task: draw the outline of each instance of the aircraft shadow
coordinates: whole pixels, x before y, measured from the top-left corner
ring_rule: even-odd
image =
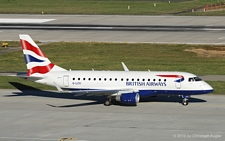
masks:
[[[106,99],[106,97],[104,96],[76,96],[73,95],[75,94],[69,93],[55,92],[51,91],[46,91],[42,90],[29,86],[15,82],[9,82],[10,84],[22,92],[14,92],[10,95],[5,95],[5,97],[9,97],[26,96],[33,96],[42,97],[53,98],[68,99],[85,100],[90,100],[91,102],[79,104],[68,105],[60,106],[56,106],[49,104],[47,104],[48,106],[62,108],[75,107],[82,106],[95,105],[99,104],[103,104]]]
[[[66,108],[75,107],[86,106],[93,105],[102,104],[102,103],[95,101],[97,102],[90,102],[86,103],[76,104],[67,105],[57,106],[49,104],[45,104],[51,107],[58,108]]]
[[[9,82],[10,84],[22,92],[14,92],[10,95],[5,95],[5,97],[27,96],[34,96],[52,98],[68,99],[85,100],[90,100],[91,102],[79,104],[65,105],[59,106],[55,106],[50,104],[46,104],[46,105],[57,108],[64,108],[75,107],[93,105],[102,104],[105,102],[106,98],[106,96],[85,96],[87,95],[79,96],[74,96],[74,94],[68,93],[61,93],[49,91],[46,91],[42,90],[29,86],[15,82]],[[140,102],[166,102],[181,103],[182,99],[181,97],[177,96],[168,96],[170,97],[163,95],[158,95],[154,97],[141,98]],[[193,103],[206,102],[206,100],[204,100],[196,98],[191,97],[190,99],[189,97],[189,103]],[[113,102],[113,104],[118,105],[122,105],[118,102]],[[121,106],[127,106],[125,105],[121,104],[123,105]]]
[[[171,102],[178,103],[182,103],[182,98],[180,96],[176,95],[169,95],[171,96],[165,95],[156,95],[158,96],[151,97],[141,98],[140,102]],[[191,103],[196,103],[207,102],[207,101],[202,99],[191,97],[189,99],[188,97],[188,102]]]

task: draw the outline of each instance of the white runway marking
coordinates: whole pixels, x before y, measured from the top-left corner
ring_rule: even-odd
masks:
[[[218,29],[214,28],[206,28],[203,30],[208,31],[225,31],[225,29],[221,29],[217,28]]]
[[[12,18],[14,19],[8,18],[0,18],[0,23],[42,23],[52,21],[56,19],[18,19]]]
[[[217,38],[220,39],[225,39],[225,37],[219,37],[221,38]]]
[[[48,139],[34,138],[27,138],[13,137],[0,137],[0,139],[7,139],[20,140],[35,140],[39,141],[37,140],[44,141],[56,141],[59,139]]]

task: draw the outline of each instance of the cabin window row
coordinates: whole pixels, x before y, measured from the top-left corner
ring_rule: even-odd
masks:
[[[105,78],[92,78],[92,79],[90,78],[76,78],[78,79],[73,78],[73,80],[76,80],[81,81],[81,80],[85,81],[86,80],[91,81],[93,79],[95,81],[98,81],[96,80],[101,81],[107,81],[107,80],[111,81],[115,80],[116,81],[119,79],[115,78],[116,79],[111,78],[107,78],[109,79]],[[150,81],[151,79],[136,79],[132,78],[132,79],[127,78],[127,79],[122,78],[119,80],[123,81]],[[158,79],[158,81],[166,81],[166,79],[161,80],[163,79]],[[152,79],[154,81],[156,81],[156,79]]]

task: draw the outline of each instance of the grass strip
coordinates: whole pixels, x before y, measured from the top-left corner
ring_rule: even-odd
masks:
[[[0,13],[11,14],[40,14],[44,11],[44,14],[92,14],[115,15],[119,15],[117,14],[126,15],[157,15],[168,14],[179,13],[183,11],[187,11],[191,9],[195,9],[200,7],[204,7],[207,4],[213,4],[218,3],[225,2],[224,0],[216,0],[218,1],[212,0],[170,0],[171,2],[170,4],[168,0],[159,0],[161,1],[145,0],[141,1],[129,0],[124,1],[118,0],[81,0],[83,1],[77,0],[63,0],[65,1],[59,0],[31,0],[33,1],[27,0],[0,0]],[[205,12],[204,15],[223,15],[225,12],[220,13],[214,12]],[[196,13],[189,12],[189,16]],[[157,5],[154,7],[154,3]],[[130,6],[130,9],[127,7]]]
[[[66,69],[79,70],[90,70],[93,68],[96,70],[123,70],[121,63],[123,61],[127,66],[131,70],[147,71],[149,69],[152,71],[181,71],[190,72],[199,75],[225,75],[225,70],[224,66],[225,58],[223,54],[212,56],[208,56],[200,55],[195,52],[190,52],[185,50],[198,49],[202,49],[214,52],[219,51],[223,52],[225,48],[224,46],[195,45],[191,45],[155,44],[144,44],[136,43],[138,44],[118,43],[101,43],[89,42],[87,43],[83,42],[79,43],[71,42],[57,42],[59,43],[54,43],[43,45],[40,47],[46,55],[53,63],[62,67]],[[22,50],[18,50],[20,51],[16,51],[0,55],[0,72],[27,71],[23,55]],[[46,90],[51,90],[56,88],[24,80],[20,78],[14,77],[4,76],[0,76],[0,88],[9,89],[15,88],[8,82],[16,82],[36,88]],[[225,82],[221,81],[207,81],[216,90],[212,93],[219,94],[224,94],[224,89],[223,87]]]
[[[202,49],[207,50],[212,52],[219,51],[224,52],[225,48],[224,46],[214,47],[216,46],[202,45],[192,45],[154,44],[142,44],[138,43],[134,44],[122,43],[84,43],[62,42],[57,43],[53,43],[41,46],[41,48],[51,61],[56,64],[66,69],[79,70],[91,70],[92,68],[96,70],[123,70],[120,62],[124,62],[130,70],[146,71],[149,69],[152,71],[180,71],[191,72],[197,75],[225,75],[225,64],[224,66],[225,58],[225,54],[214,54],[214,56],[204,56],[205,54],[203,51],[203,56],[199,55],[194,52],[187,51],[185,50]],[[23,55],[22,50],[19,50],[5,54],[1,54],[0,59],[1,64],[0,67],[0,72],[26,71],[26,67]]]

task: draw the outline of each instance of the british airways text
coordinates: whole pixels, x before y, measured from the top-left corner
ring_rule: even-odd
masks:
[[[166,86],[166,82],[126,82],[126,86]]]

